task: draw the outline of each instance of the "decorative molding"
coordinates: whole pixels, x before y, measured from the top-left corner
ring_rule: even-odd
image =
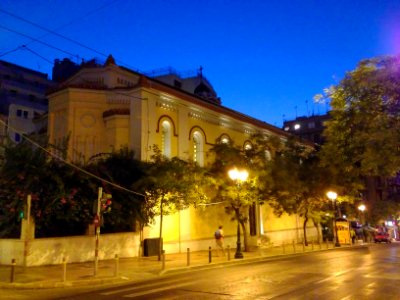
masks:
[[[175,137],[178,137],[177,130],[177,129],[173,120],[170,116],[166,115],[161,115],[163,116],[160,116],[157,122],[157,126],[156,133],[159,133],[160,129],[160,126],[163,120],[167,119],[171,124],[173,128],[173,133]]]
[[[170,102],[165,101],[161,101],[159,99],[156,103],[156,106],[166,110],[175,112],[178,111],[177,105],[174,104]]]
[[[94,115],[90,113],[86,113],[82,115],[81,114],[80,120],[80,124],[85,128],[90,128],[94,126],[96,122],[96,119]]]
[[[107,104],[130,104],[132,98],[128,96],[120,95],[114,95],[110,96],[107,96],[107,100],[106,98]]]

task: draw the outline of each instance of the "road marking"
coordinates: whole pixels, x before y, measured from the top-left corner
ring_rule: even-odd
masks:
[[[178,279],[173,279],[160,282],[150,283],[136,286],[132,287],[115,290],[108,292],[101,293],[99,294],[104,295],[106,296],[121,293],[129,291],[133,291],[139,289],[150,287],[157,285],[169,284],[177,282],[181,282],[184,280],[181,278],[176,278]],[[187,284],[193,283],[192,282],[192,281],[188,283]],[[185,279],[187,280],[191,280],[190,277],[189,279]]]
[[[125,298],[130,298],[142,296],[147,294],[151,294],[163,291],[177,288],[189,285],[193,283],[194,282],[186,282],[188,283],[183,283],[167,287],[163,287],[146,291],[136,293],[123,296]]]
[[[345,271],[336,272],[334,275],[330,276],[316,282],[318,284],[331,280],[342,275],[346,274],[355,270],[355,268],[351,268],[353,269],[349,269]]]

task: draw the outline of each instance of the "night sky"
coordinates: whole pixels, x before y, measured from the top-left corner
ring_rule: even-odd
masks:
[[[164,0],[47,0],[0,0],[0,59],[8,61],[46,73],[50,76],[54,59],[67,57],[76,62],[96,58],[104,61],[106,55],[112,54],[119,65],[144,72],[171,66],[184,74],[203,66],[203,73],[209,80],[222,100],[223,105],[272,124],[281,128],[283,119],[292,119],[299,116],[325,113],[329,107],[325,104],[313,104],[313,97],[331,84],[338,83],[347,71],[354,69],[360,60],[381,55],[400,54],[400,1],[370,0],[301,1],[205,0],[180,1]],[[55,32],[60,35],[51,34],[43,29]]]

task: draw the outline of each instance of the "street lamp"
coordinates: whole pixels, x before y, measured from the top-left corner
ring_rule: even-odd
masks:
[[[231,180],[235,181],[237,183],[238,193],[238,201],[239,199],[239,192],[240,184],[248,178],[248,172],[245,170],[239,170],[236,168],[234,168],[230,170],[229,169],[228,174]],[[239,215],[239,213],[237,216],[237,243],[236,252],[234,256],[235,259],[238,259],[243,258],[243,254],[241,252],[240,231]]]
[[[339,242],[337,228],[336,224],[337,212],[337,206],[336,201],[337,197],[337,193],[332,191],[328,191],[330,192],[327,192],[327,196],[332,202],[333,200],[334,206],[334,221],[333,223],[335,235],[335,247],[339,247],[341,246]]]
[[[358,209],[361,213],[361,217],[360,220],[361,218],[361,223],[364,224],[364,219],[363,221],[364,217],[364,211],[366,210],[366,206],[364,204],[360,204],[358,207]]]

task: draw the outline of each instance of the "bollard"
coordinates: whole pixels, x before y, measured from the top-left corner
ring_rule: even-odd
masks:
[[[296,247],[294,239],[292,242],[293,248],[293,253],[296,253]]]
[[[311,244],[311,250],[314,251],[314,242],[312,239]]]
[[[303,240],[302,245],[303,252],[305,252],[305,242]]]
[[[66,270],[67,266],[66,259],[65,257],[62,258],[63,274],[63,282],[66,282]]]
[[[118,277],[119,273],[119,258],[118,254],[115,254],[115,265],[114,276],[117,277]]]
[[[319,249],[322,250],[322,243],[320,238],[318,242],[319,244]]]
[[[165,270],[165,250],[162,250],[162,270]]]
[[[327,238],[326,243],[326,249],[329,249],[329,242]]]
[[[11,268],[10,281],[12,284],[15,280],[15,272],[16,260],[14,259],[12,259],[11,264]]]
[[[227,246],[227,247],[228,260],[229,262],[231,258],[230,253],[230,245]]]
[[[187,248],[187,266],[190,266],[190,248]]]
[[[211,263],[212,261],[212,256],[211,245],[209,248],[208,262]]]
[[[286,243],[282,242],[282,249],[284,255],[285,253],[285,244]]]

